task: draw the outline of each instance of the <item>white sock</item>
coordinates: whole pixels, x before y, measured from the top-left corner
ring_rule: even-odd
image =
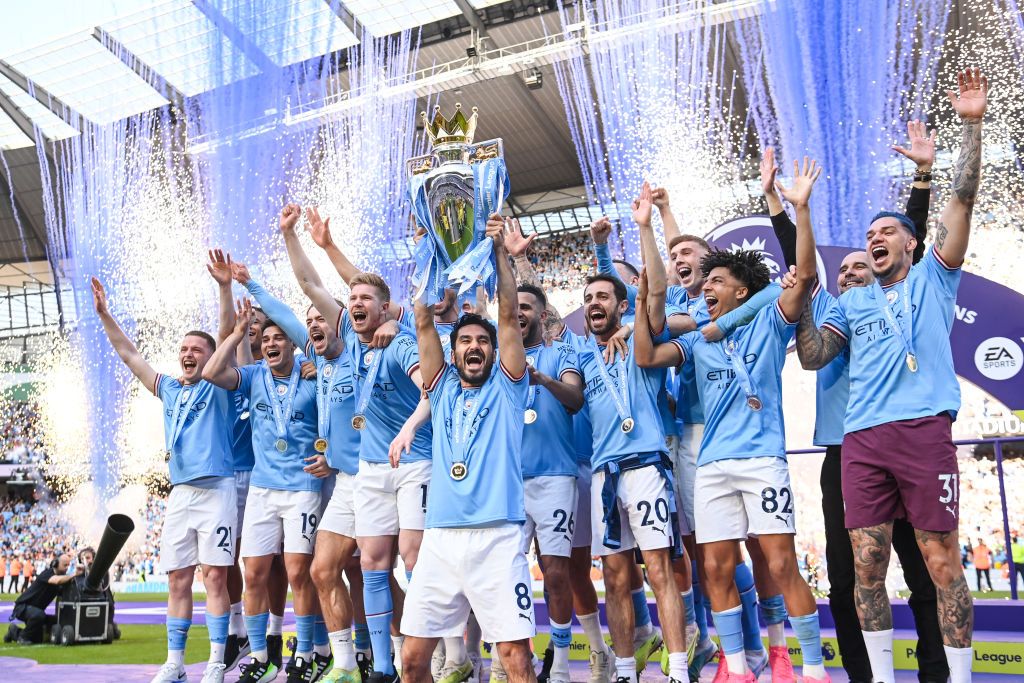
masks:
[[[261,663],[265,663],[268,659],[268,650],[265,649],[261,650],[252,650],[250,653],[251,656]]]
[[[228,631],[229,635],[235,635],[239,638],[247,638],[247,631],[245,626],[243,608],[243,604],[241,601],[230,605],[229,629]]]
[[[589,644],[591,650],[601,652],[605,647],[598,611],[590,614],[576,615],[582,627]]]
[[[877,631],[862,631],[874,679],[878,683],[894,683],[895,679],[893,652],[893,629]]]
[[[282,635],[283,616],[270,613],[268,622],[267,635]]]
[[[391,637],[394,660],[394,667],[396,671],[401,671],[401,651],[404,640],[404,636],[396,636],[392,635]]]
[[[329,642],[335,661],[333,665],[341,669],[350,670],[356,667],[355,651],[352,639],[352,629],[343,629],[341,630],[328,633]]]
[[[481,658],[482,632],[478,621],[474,612],[470,611],[466,632],[466,641],[465,643],[468,654],[477,659]]]
[[[770,647],[788,647],[785,635],[785,622],[780,622],[775,624],[771,624],[766,627]]]
[[[176,665],[180,667],[184,666],[184,650],[168,650],[167,663],[171,663]]]
[[[313,645],[313,653],[322,657],[327,657],[331,655],[332,651],[331,646],[329,641],[327,644],[318,645],[316,644]]]
[[[688,669],[686,652],[678,652],[676,653],[670,653],[668,657],[669,661],[669,677],[678,681],[688,681]]]
[[[823,663],[814,665],[803,663],[801,672],[804,679],[811,677],[820,680],[825,678],[826,672]]]
[[[742,676],[747,672],[747,667],[745,651],[742,649],[735,653],[725,655],[727,663],[729,674],[736,674]]]
[[[445,651],[445,665],[461,666],[467,661],[467,653],[465,641],[462,637],[446,637],[441,640],[443,640]]]
[[[653,623],[649,623],[642,626],[635,627],[634,641],[647,640],[654,631]]]
[[[635,683],[637,681],[636,664],[634,657],[622,658],[616,656],[615,661],[616,678],[625,678],[630,681]]]
[[[223,662],[224,659],[225,643],[215,643],[211,641],[210,644],[210,653],[209,662]]]
[[[973,651],[972,647],[960,648],[955,648],[944,645],[944,649],[950,671],[950,683],[967,683],[971,681],[972,677],[971,671],[973,655]]]
[[[550,676],[550,680],[566,681],[570,681],[569,666],[569,646],[559,647],[552,642],[548,644],[552,651],[553,655]],[[571,629],[571,619],[568,623],[562,624],[552,621],[549,622],[552,629]]]
[[[307,662],[312,661],[313,655],[313,651],[303,652],[296,651],[295,655],[296,659],[300,658]]]

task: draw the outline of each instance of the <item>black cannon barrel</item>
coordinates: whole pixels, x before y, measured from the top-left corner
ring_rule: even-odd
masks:
[[[127,516],[122,514],[113,514],[108,517],[107,524],[95,554],[95,558],[86,580],[86,588],[91,591],[97,591],[101,590],[104,577],[115,560],[118,554],[135,528],[134,522]]]

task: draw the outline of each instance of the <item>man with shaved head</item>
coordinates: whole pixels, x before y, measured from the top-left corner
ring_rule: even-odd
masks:
[[[958,533],[959,513],[959,471],[950,429],[960,407],[960,393],[949,340],[960,278],[969,240],[972,214],[980,185],[983,117],[987,109],[988,81],[977,68],[959,73],[958,92],[947,91],[948,99],[962,123],[962,147],[952,170],[952,192],[937,225],[935,240],[918,264],[912,263],[920,241],[913,221],[903,214],[882,211],[873,218],[866,231],[868,262],[876,280],[869,286],[851,289],[841,296],[820,328],[806,324],[798,331],[798,348],[804,368],[822,369],[848,347],[850,356],[850,396],[844,420],[842,475],[846,526],[850,531],[854,554],[856,605],[875,682],[894,680],[892,616],[885,585],[895,519],[906,518],[912,525],[929,574],[936,587],[940,628],[952,683],[971,681],[973,618],[972,600],[960,562]]]

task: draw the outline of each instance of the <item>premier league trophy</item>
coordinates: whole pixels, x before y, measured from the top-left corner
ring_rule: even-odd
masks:
[[[416,287],[415,298],[425,295],[426,303],[431,304],[443,299],[444,288],[456,288],[460,297],[477,284],[482,284],[489,294],[493,294],[496,280],[492,248],[485,231],[487,216],[499,210],[509,192],[509,181],[503,157],[503,144],[501,138],[473,144],[477,118],[476,107],[467,120],[459,103],[453,117],[447,120],[436,106],[433,120],[422,114],[425,130],[432,143],[432,152],[407,160],[414,214],[418,227],[426,230],[426,237],[420,241],[415,253],[416,267],[413,280]]]

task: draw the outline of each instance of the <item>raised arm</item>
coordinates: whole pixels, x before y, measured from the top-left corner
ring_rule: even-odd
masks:
[[[779,305],[785,317],[791,321],[798,321],[816,279],[816,257],[815,242],[811,224],[809,203],[812,189],[822,170],[815,161],[804,157],[802,167],[794,160],[794,176],[792,186],[787,190],[776,180],[776,185],[784,198],[794,206],[797,218],[796,259],[796,285],[783,291],[779,298]]]
[[[231,333],[224,342],[219,345],[205,366],[202,375],[204,379],[218,386],[232,391],[238,388],[239,376],[235,366],[235,347],[240,343],[247,343],[248,330],[254,315],[251,302],[247,299],[236,304],[236,323]]]
[[[664,263],[659,252],[651,221],[652,204],[652,192],[649,183],[645,181],[641,189],[640,195],[633,203],[633,219],[639,229],[641,249],[647,275],[647,320],[653,333],[659,333],[665,328],[665,304],[667,289],[667,278]]]
[[[679,354],[678,349],[673,343],[655,345],[651,331],[648,316],[649,305],[648,278],[646,267],[641,271],[638,292],[634,337],[634,355],[637,365],[642,368],[661,367],[673,367],[679,365],[683,360]],[[602,359],[596,359],[598,363]]]
[[[542,286],[526,254],[529,248],[537,237],[536,232],[528,237],[524,236],[518,219],[509,219],[509,228],[505,236],[505,248],[514,263],[518,282],[524,284],[532,284],[536,286]]]
[[[950,102],[962,121],[962,138],[960,152],[954,165],[952,181],[953,191],[941,215],[935,241],[935,248],[945,265],[956,268],[962,265],[968,244],[973,210],[980,183],[982,144],[982,122],[987,106],[988,80],[978,69],[968,69],[958,75],[959,93],[947,92]]]
[[[232,263],[232,272],[235,279],[242,285],[256,301],[267,317],[277,323],[296,346],[305,352],[309,339],[308,332],[305,326],[288,306],[265,290],[256,280],[252,279],[245,264]]]
[[[815,324],[810,296],[807,301],[798,323],[796,334],[796,346],[799,359],[802,367],[807,370],[817,370],[825,366],[835,358],[847,344],[847,340],[838,334],[827,328],[818,328]]]
[[[218,285],[219,313],[217,339],[219,345],[230,335],[235,322],[235,312],[231,288],[232,275],[230,254],[225,255],[221,249],[213,249],[208,252],[210,261],[207,265],[207,270]]]
[[[493,250],[496,264],[498,301],[498,338],[501,351],[501,363],[505,371],[513,377],[521,377],[526,371],[526,357],[518,317],[518,298],[515,279],[505,244],[506,223],[499,214],[495,213],[490,216],[487,222],[487,234],[493,241]]]
[[[907,123],[908,137],[910,144],[910,149],[895,145],[891,148],[915,164],[915,171],[905,213],[914,223],[919,246],[915,258],[915,262],[924,249],[924,242],[927,232],[927,223],[930,200],[931,173],[935,155],[935,142],[937,130],[933,130],[929,136],[925,122],[913,120]]]
[[[324,317],[326,321],[336,329],[343,309],[324,286],[315,268],[304,251],[297,235],[296,226],[301,214],[301,208],[296,204],[289,204],[282,208],[279,227],[284,238],[287,253],[295,276],[304,293]],[[317,242],[317,233],[313,227],[313,220],[319,220],[319,215],[313,210],[307,210],[307,218],[313,215],[310,219],[312,235]],[[326,231],[326,222],[321,229]],[[330,234],[327,229],[328,240]]]
[[[101,322],[105,333],[113,348],[125,364],[151,393],[155,393],[157,373],[143,357],[134,344],[126,335],[110,312],[104,287],[97,278],[92,277],[91,284],[95,310]]]
[[[306,214],[310,232],[314,242],[326,252],[332,264],[345,283],[349,284],[350,280],[361,272],[345,255],[336,245],[330,232],[329,223],[330,218],[322,219],[317,208],[307,208]]]
[[[610,220],[605,216],[592,223],[590,229],[597,266],[597,272],[622,280],[611,257],[608,241],[612,228]],[[625,282],[630,308],[626,310],[631,312],[636,298],[637,287]]]
[[[428,307],[421,299],[414,302],[414,310],[416,325],[416,336],[419,354],[420,373],[427,383],[433,382],[441,371],[445,368],[447,360],[444,356],[439,333],[434,325],[432,307]]]
[[[658,210],[662,220],[666,248],[670,242],[681,234],[678,224],[672,212],[670,207],[668,190],[664,188],[657,188],[652,190],[652,202]]]

